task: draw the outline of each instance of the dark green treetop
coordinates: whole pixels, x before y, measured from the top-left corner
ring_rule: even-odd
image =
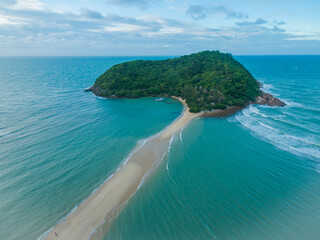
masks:
[[[109,69],[97,79],[92,89],[98,95],[108,97],[125,97],[132,98],[148,96],[178,96],[186,99],[186,102],[192,112],[198,112],[202,110],[223,109],[227,106],[241,106],[253,100],[260,95],[259,84],[245,68],[229,54],[220,53],[219,51],[204,51],[198,53],[171,59],[150,61],[152,60],[139,60],[117,64]]]

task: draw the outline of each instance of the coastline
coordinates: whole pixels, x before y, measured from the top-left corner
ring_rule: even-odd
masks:
[[[91,239],[101,239],[107,232],[112,222],[113,218],[117,216],[123,207],[134,193],[137,191],[143,182],[157,167],[167,152],[170,145],[171,137],[178,132],[194,118],[201,116],[201,113],[191,113],[184,100],[178,97],[174,97],[184,105],[184,109],[181,115],[165,129],[152,137],[141,146],[135,147],[124,164],[120,166],[116,172],[112,175],[94,192],[72,212],[59,222],[49,231],[47,235],[43,236],[43,239],[66,239],[70,240]]]
[[[286,103],[279,99],[280,98],[275,97],[268,93],[266,93],[261,90],[260,89],[261,94],[259,96],[258,95],[254,101],[250,101],[241,106],[235,105],[228,106],[224,109],[217,109],[201,111],[201,117],[208,118],[221,118],[231,116],[252,104],[265,105],[273,107],[277,107],[278,106],[282,107],[286,106]],[[105,98],[106,96],[100,93],[100,92],[99,88],[93,86],[84,90],[86,92],[92,92],[97,96],[99,96]],[[186,101],[179,97],[164,95],[157,95],[157,97],[170,97],[180,101],[182,103],[187,107]],[[118,97],[113,95],[111,96],[107,96],[108,99],[109,98],[124,99],[128,97]],[[260,87],[262,87],[262,83],[258,82]],[[155,96],[150,96],[153,97]]]

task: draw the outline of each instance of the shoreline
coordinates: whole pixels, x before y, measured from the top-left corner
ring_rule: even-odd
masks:
[[[61,239],[76,240],[87,239],[100,240],[107,232],[114,219],[132,196],[140,187],[144,181],[159,165],[167,153],[170,143],[171,138],[192,120],[197,117],[201,116],[201,113],[191,113],[184,100],[177,97],[172,97],[184,104],[184,109],[180,116],[176,119],[165,129],[146,140],[143,145],[135,147],[130,153],[124,163],[120,165],[118,169],[95,191],[72,212],[54,226],[42,239]]]
[[[206,118],[221,118],[231,116],[233,115],[252,104],[265,105],[273,107],[278,106],[282,107],[286,106],[286,103],[279,99],[280,98],[275,97],[268,93],[266,93],[261,90],[260,89],[261,93],[260,95],[256,97],[255,101],[250,101],[240,106],[236,105],[227,106],[225,109],[216,109],[201,111],[201,117]],[[113,95],[111,96],[103,96],[96,87],[93,86],[84,90],[86,92],[92,92],[97,96],[105,98],[124,99],[129,98],[127,97],[117,97]],[[173,98],[180,101],[182,103],[187,107],[186,101],[179,97],[164,95],[157,95],[155,96],[145,96],[148,97],[160,97]],[[258,82],[260,86],[262,88],[262,84]],[[135,98],[139,98],[141,97],[137,97]]]

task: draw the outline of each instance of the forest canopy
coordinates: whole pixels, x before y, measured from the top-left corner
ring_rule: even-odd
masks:
[[[109,69],[97,79],[92,89],[95,94],[106,97],[122,97],[133,98],[149,96],[176,96],[184,98],[187,104],[192,112],[197,112],[205,110],[219,109],[223,109],[229,106],[241,106],[253,100],[260,95],[259,84],[245,68],[229,54],[220,53],[219,51],[204,51],[172,59],[160,60],[139,60],[127,62],[115,65]]]

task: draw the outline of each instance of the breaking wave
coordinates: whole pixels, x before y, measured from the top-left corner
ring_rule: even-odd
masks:
[[[290,152],[299,156],[307,158],[314,161],[320,161],[320,145],[318,141],[316,136],[311,132],[306,129],[301,130],[299,123],[296,124],[290,123],[287,130],[283,127],[277,127],[280,125],[286,123],[286,121],[261,113],[257,106],[250,106],[244,109],[240,112],[235,115],[234,118],[229,120],[235,120],[245,127],[249,129],[264,139],[276,146],[282,149]],[[295,129],[300,133],[296,135],[292,134],[292,132],[295,132]],[[303,134],[300,132],[304,130]]]

